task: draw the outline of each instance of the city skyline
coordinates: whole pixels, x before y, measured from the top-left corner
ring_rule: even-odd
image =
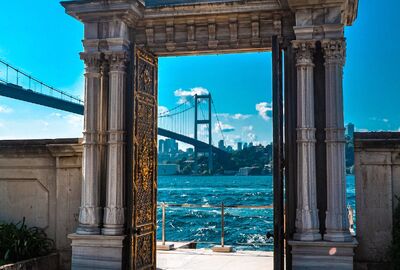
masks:
[[[186,96],[197,92],[202,93],[211,92],[221,120],[221,128],[226,131],[226,144],[236,145],[238,141],[267,144],[272,140],[271,101],[271,53],[257,53],[175,57],[159,57],[159,111],[174,107]],[[344,75],[345,123],[354,122],[357,131],[400,130],[400,115],[396,114],[397,102],[396,96],[400,85],[395,72],[400,56],[390,53],[396,49],[396,42],[385,43],[379,42],[392,32],[395,19],[394,12],[396,8],[385,10],[377,3],[364,1],[360,3],[358,19],[354,26],[346,29],[348,55]],[[1,12],[20,14],[25,20],[8,20],[9,16],[0,16],[0,22],[4,25],[3,34],[0,38],[0,57],[38,78],[58,88],[74,95],[83,96],[83,64],[77,55],[83,50],[80,41],[83,35],[83,28],[81,24],[65,14],[63,9],[57,1],[35,3],[25,0],[4,3],[5,7]],[[81,137],[83,121],[81,116],[6,98],[0,96],[0,139],[76,137]],[[388,22],[387,27],[382,28],[372,23],[379,15],[381,11],[387,14]],[[216,131],[218,127],[213,126],[214,146],[221,139]],[[379,59],[385,59],[386,71],[382,73]],[[387,100],[386,106],[378,106],[380,100]],[[393,6],[400,7],[399,3],[393,1]],[[372,35],[377,38],[368,39]],[[26,21],[30,22],[28,29]],[[42,29],[46,29],[45,35]]]

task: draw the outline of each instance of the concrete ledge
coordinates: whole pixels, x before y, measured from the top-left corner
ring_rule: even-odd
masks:
[[[229,253],[233,251],[233,250],[232,246],[214,246],[213,248],[212,246],[212,251],[214,252],[225,253]]]
[[[57,270],[59,265],[59,256],[57,253],[53,253],[48,255],[36,258],[34,258],[19,262],[11,264],[0,266],[0,270],[40,270],[44,269],[49,270]]]
[[[400,132],[354,132],[354,143],[355,151],[362,149],[374,148],[381,149],[400,149]]]
[[[166,251],[171,250],[174,248],[174,244],[170,243],[165,243],[164,245],[161,243],[157,243],[157,250],[162,250]]]
[[[111,270],[118,270],[122,269],[122,256],[123,242],[126,236],[85,235],[71,234],[67,237],[72,240],[72,270],[88,269]]]
[[[353,266],[354,248],[357,247],[358,243],[354,238],[352,242],[339,242],[317,241],[313,242],[297,241],[288,241],[288,244],[292,247],[293,269],[296,270],[315,270],[319,269],[324,270],[332,269],[339,270],[353,270]]]

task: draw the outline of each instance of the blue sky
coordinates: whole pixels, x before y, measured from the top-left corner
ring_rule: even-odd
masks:
[[[265,143],[271,141],[271,123],[269,107],[271,100],[271,55],[267,53],[228,55],[177,57],[159,58],[159,105],[169,108],[174,107],[180,98],[175,95],[176,90],[189,91],[196,89],[205,89],[211,92],[224,126],[234,130],[226,134],[226,140],[231,144],[239,141],[255,141]],[[400,58],[397,49],[399,42],[396,32],[399,25],[397,12],[400,8],[400,2],[395,0],[388,1],[384,6],[377,1],[360,0],[358,19],[352,27],[346,28],[347,46],[347,59],[344,75],[345,122],[353,122],[358,130],[399,130],[400,126],[399,102],[400,78],[397,71]],[[83,64],[77,55],[82,49],[81,40],[84,32],[81,23],[66,15],[57,0],[38,1],[21,0],[4,2],[0,11],[1,34],[0,39],[0,58],[47,82],[57,88],[67,91],[72,94],[82,96],[83,90]],[[0,97],[0,139],[79,137],[82,131],[82,117],[48,108]],[[214,142],[219,139],[216,132]]]

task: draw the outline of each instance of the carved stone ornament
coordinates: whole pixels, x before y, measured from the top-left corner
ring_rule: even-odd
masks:
[[[301,40],[295,40],[293,41],[292,42],[293,48],[294,48],[297,54],[296,55],[297,65],[314,65],[313,62],[313,56],[315,48],[315,41]]]
[[[101,52],[89,52],[91,53],[86,52],[82,52],[81,54],[80,52],[80,57],[84,62],[86,67],[85,68],[87,73],[99,73],[100,71],[100,67],[103,59],[102,54]]]
[[[346,43],[344,39],[341,39],[337,40],[324,40],[321,42],[325,57],[326,63],[331,63],[344,64],[345,60]]]
[[[105,57],[108,61],[110,65],[110,71],[125,71],[127,62],[129,61],[129,53],[126,51],[119,51],[117,52],[107,52]]]

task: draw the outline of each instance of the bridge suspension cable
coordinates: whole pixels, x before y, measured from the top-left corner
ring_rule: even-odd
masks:
[[[25,88],[26,91],[32,91],[37,93],[44,94],[51,96],[55,98],[59,98],[66,101],[73,102],[81,104],[85,103],[81,99],[68,93],[61,90],[55,88],[32,76],[23,71],[0,59],[0,81],[5,84],[9,84],[15,87]]]
[[[219,119],[215,104],[213,100],[211,100],[214,112],[215,115],[217,120],[217,124],[219,128],[220,132],[221,135],[223,140],[225,141],[225,137],[224,135],[221,121]]]

